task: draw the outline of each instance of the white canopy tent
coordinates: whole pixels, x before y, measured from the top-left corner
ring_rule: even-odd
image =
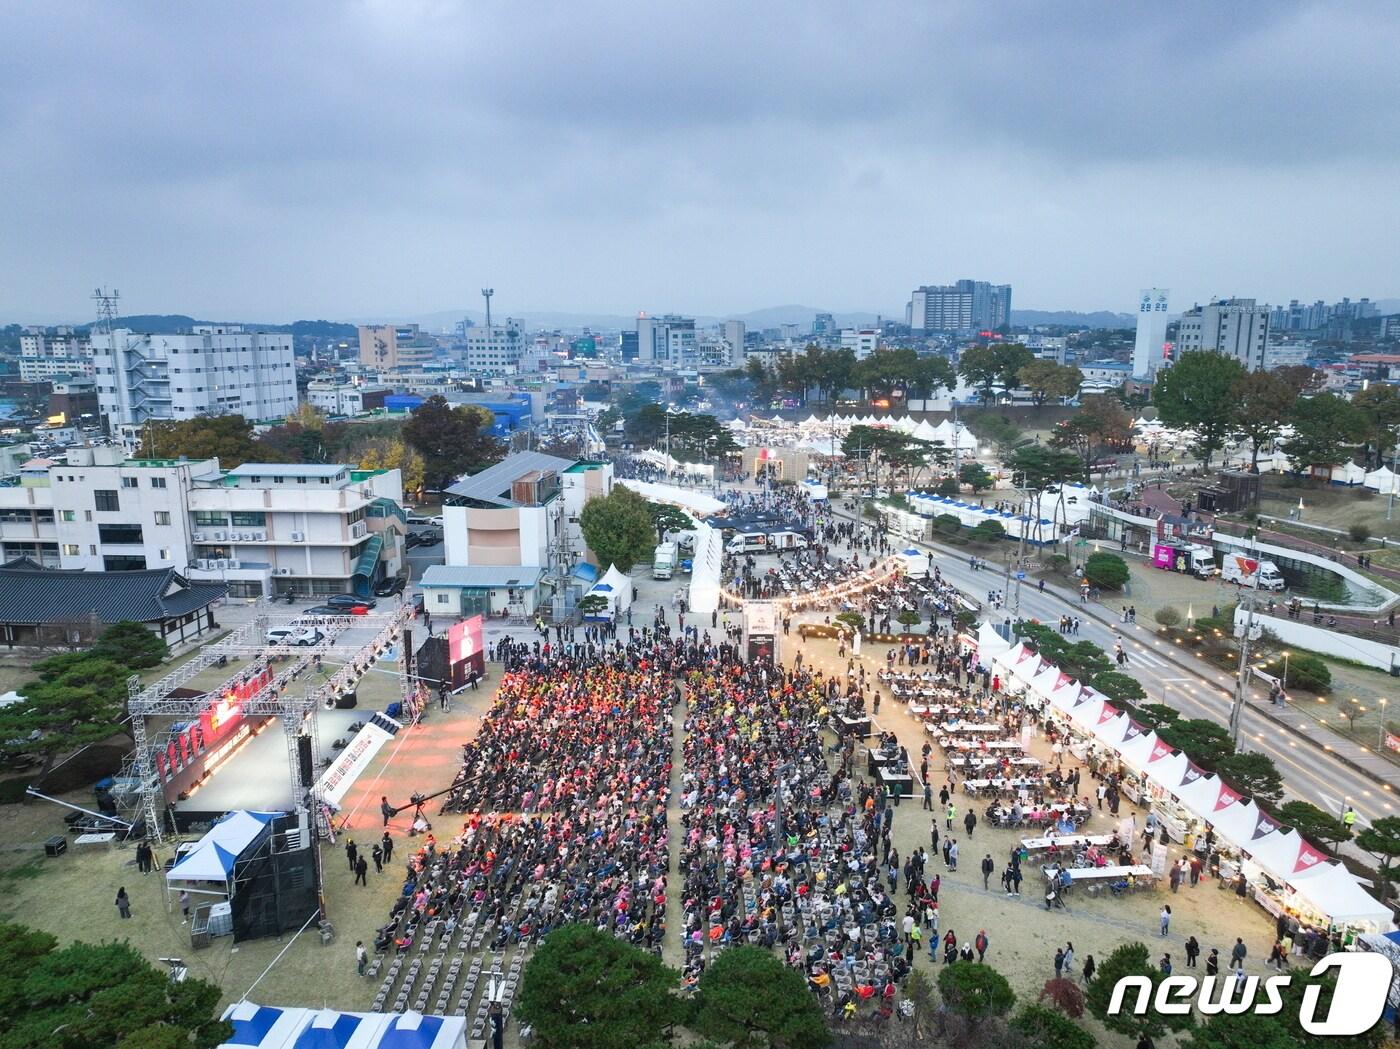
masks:
[[[1332,467],[1330,475],[1330,483],[1339,485],[1354,486],[1362,484],[1367,474],[1359,465],[1349,461]]]
[[[1393,472],[1387,467],[1383,465],[1378,469],[1366,474],[1363,483],[1365,487],[1384,495],[1400,494],[1400,475]]]
[[[989,622],[984,622],[979,625],[977,636],[977,644],[979,660],[985,666],[990,667],[998,655],[1009,650],[1012,646],[998,634],[994,626]]]
[[[166,874],[167,885],[174,883],[197,883],[222,885],[222,890],[212,890],[227,895],[238,856],[257,840],[271,821],[283,814],[274,812],[255,812],[239,810],[229,813],[211,827],[192,849],[177,861]],[[211,892],[206,889],[197,891]]]
[[[467,1019],[463,1016],[434,1016],[412,1011],[401,1013],[360,1013],[323,1009],[270,1007],[243,1001],[227,1007],[222,1018],[232,1026],[234,1035],[218,1049],[465,1049]]]
[[[692,611],[701,615],[713,612],[718,608],[721,589],[721,572],[723,556],[723,543],[721,531],[701,521],[697,526],[695,546],[692,555],[692,571],[689,589],[689,604]]]
[[[631,605],[633,586],[631,579],[614,565],[610,565],[602,577],[591,587],[586,596],[598,596],[607,600],[608,606],[604,613],[595,615],[610,618],[624,614]]]
[[[909,547],[899,552],[899,556],[903,563],[903,568],[906,575],[916,578],[923,578],[927,576],[930,570],[930,561],[928,555],[923,551],[914,547]]]
[[[726,509],[726,504],[712,496],[671,485],[640,481],[630,478],[620,478],[615,482],[652,501],[670,504],[699,515],[710,515]]]

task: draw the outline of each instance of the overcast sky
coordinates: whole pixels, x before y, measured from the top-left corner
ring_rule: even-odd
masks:
[[[1400,296],[1400,9],[1394,3],[815,3],[413,3],[0,3],[0,319],[85,320],[95,285],[119,286],[125,311],[268,320],[404,315],[478,305],[481,286],[494,285],[497,311],[734,313],[790,302],[840,310],[902,311],[911,287],[969,277],[1012,283],[1016,307],[1132,310],[1139,287],[1171,286],[1174,309],[1215,294],[1279,299]]]

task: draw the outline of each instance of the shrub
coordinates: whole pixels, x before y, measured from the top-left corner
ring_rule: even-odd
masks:
[[[955,496],[959,494],[960,488],[958,480],[952,477],[945,477],[939,481],[935,488],[935,494],[943,496]]]
[[[1038,999],[1043,1002],[1048,1000],[1054,1007],[1067,1016],[1076,1019],[1082,1017],[1085,1009],[1085,999],[1084,992],[1074,980],[1062,977],[1046,980]]]
[[[1129,578],[1129,570],[1126,561],[1118,555],[1104,552],[1096,552],[1087,559],[1085,566],[1085,576],[1090,583],[1102,589],[1120,590]]]
[[[962,526],[958,517],[950,514],[942,514],[935,517],[933,523],[935,529],[940,532],[946,535],[957,535],[961,530]]]
[[[1147,697],[1145,691],[1139,682],[1126,674],[1110,670],[1098,674],[1091,681],[1091,686],[1111,699],[1126,703],[1136,703]]]
[[[1287,662],[1287,686],[1290,690],[1294,688],[1318,694],[1325,694],[1331,690],[1331,675],[1329,667],[1320,657],[1307,653],[1291,654]],[[1282,655],[1271,657],[1264,665],[1265,672],[1281,679],[1284,672],[1284,660]]]
[[[1183,616],[1177,609],[1168,606],[1158,609],[1154,614],[1154,618],[1157,623],[1165,627],[1170,628],[1174,627],[1181,623]]]
[[[972,530],[972,538],[980,542],[995,542],[1004,538],[1006,534],[1005,530],[1001,523],[995,520],[988,519],[978,523]]]
[[[1362,523],[1357,522],[1351,525],[1348,530],[1348,534],[1351,540],[1356,543],[1364,543],[1370,538],[1371,534],[1369,527]]]
[[[1092,1049],[1097,1044],[1092,1034],[1079,1026],[1072,1020],[1048,1007],[1033,1003],[1025,1006],[1017,1012],[1010,1022],[1010,1028],[1027,1038],[1027,1043],[1041,1049]],[[1062,980],[1053,982],[1070,982]]]
[[[1071,559],[1067,556],[1062,554],[1052,554],[1045,558],[1044,564],[1047,570],[1056,574],[1063,575],[1067,573],[1071,563]]]
[[[937,978],[938,988],[948,1008],[975,1020],[983,1019],[1007,1013],[1015,1004],[1015,995],[1006,979],[992,967],[983,963],[960,961],[943,967]]]

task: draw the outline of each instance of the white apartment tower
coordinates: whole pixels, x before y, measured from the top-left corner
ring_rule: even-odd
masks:
[[[1181,315],[1176,343],[1178,354],[1197,350],[1215,352],[1236,358],[1248,371],[1263,370],[1270,323],[1270,306],[1257,304],[1254,298],[1233,298],[1211,302],[1205,306],[1197,306]]]
[[[744,347],[746,332],[745,322],[737,320],[725,320],[722,326],[723,337],[729,348],[729,367],[742,367],[744,363]]]
[[[292,335],[246,331],[239,326],[196,326],[190,334],[143,334],[120,328],[111,333],[93,332],[91,342],[99,407],[109,426],[139,426],[150,420],[180,420],[204,416],[241,415],[250,420],[278,420],[294,412],[298,403]]]
[[[1169,289],[1151,288],[1141,290],[1137,315],[1136,335],[1132,360],[1132,377],[1140,379],[1150,379],[1160,366],[1164,356],[1165,339],[1169,313]]]

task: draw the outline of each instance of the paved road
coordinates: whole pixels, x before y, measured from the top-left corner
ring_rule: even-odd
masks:
[[[1062,614],[1081,617],[1080,639],[1091,640],[1111,654],[1120,636],[1130,661],[1122,669],[1142,682],[1150,701],[1168,703],[1188,717],[1208,718],[1227,725],[1233,698],[1233,678],[1157,637],[1149,625],[1121,624],[1117,606],[1083,605],[1068,591],[1049,585],[1042,595],[1033,580],[1025,581],[1020,592],[1020,617],[1056,624]],[[1385,780],[1394,778],[1393,768],[1383,758],[1371,757],[1380,765],[1377,776],[1367,775],[1345,764],[1324,747],[1340,745],[1340,741],[1324,742],[1323,731],[1303,715],[1292,715],[1299,727],[1318,742],[1301,739],[1258,711],[1258,694],[1246,707],[1242,724],[1246,747],[1266,754],[1277,763],[1289,794],[1339,815],[1348,802],[1356,808],[1359,825],[1397,812],[1394,788]],[[918,544],[930,551],[943,576],[985,607],[988,591],[1005,589],[1005,569],[971,570],[967,554],[930,544]],[[1014,602],[1014,576],[1007,596]]]

